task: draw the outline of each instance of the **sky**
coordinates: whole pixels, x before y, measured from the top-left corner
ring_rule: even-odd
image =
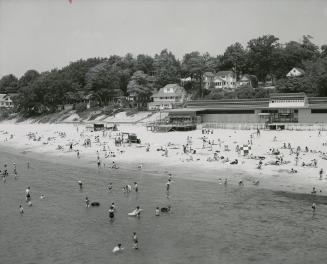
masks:
[[[147,54],[152,56],[166,48],[171,51],[180,59],[185,53],[193,51],[208,52],[213,56],[223,53],[228,46],[236,42],[246,45],[249,40],[266,34],[272,34],[279,37],[281,43],[293,40],[300,41],[303,35],[312,35],[317,45],[327,44],[327,0],[168,0],[70,0],[37,0],[0,0],[0,77],[7,74],[11,73],[19,77],[30,69],[35,69],[41,72],[55,68],[59,69],[73,61],[83,58],[96,57],[108,57],[114,54],[123,56],[127,53],[138,54]]]

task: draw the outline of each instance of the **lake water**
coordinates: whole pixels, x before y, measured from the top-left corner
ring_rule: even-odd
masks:
[[[31,162],[31,169],[26,168],[27,157],[0,152],[0,165],[7,163],[10,168],[13,161],[17,163],[19,175],[17,181],[10,176],[5,183],[0,182],[0,263],[8,264],[31,263],[136,263],[271,263],[326,263],[327,255],[327,199],[319,196],[316,215],[312,214],[311,206],[313,198],[309,195],[277,192],[255,188],[232,186],[225,187],[215,182],[189,180],[173,174],[173,182],[169,199],[165,195],[165,186],[167,176],[164,171],[126,168],[117,170],[105,169],[98,170],[94,164],[90,164],[90,168],[72,166],[29,158]],[[139,193],[123,194],[121,187],[128,183],[132,185],[135,180],[139,185]],[[173,212],[156,217],[154,213],[155,206],[167,206],[170,203]],[[112,201],[118,206],[114,222],[109,222],[107,211]],[[86,195],[93,201],[98,201],[101,205],[97,208],[86,208],[84,200]],[[25,188],[30,185],[33,207],[28,207],[25,201]],[[143,209],[140,219],[126,216],[138,205]],[[120,242],[126,247],[124,251],[116,255],[112,253],[113,247]],[[132,233],[137,232],[139,243],[139,250],[133,250]],[[80,178],[84,184],[84,190],[80,192],[77,182]],[[19,204],[23,205],[26,213],[21,217],[19,213]],[[113,189],[110,194],[106,188],[109,182],[113,182]],[[46,194],[46,200],[39,199],[41,193]]]

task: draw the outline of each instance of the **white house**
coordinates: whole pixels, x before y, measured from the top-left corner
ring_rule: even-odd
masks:
[[[240,87],[248,86],[254,88],[256,88],[258,85],[258,81],[256,76],[254,75],[253,75],[246,74],[242,75],[239,81],[237,86]]]
[[[236,77],[233,71],[220,71],[215,74],[209,72],[205,73],[203,78],[206,90],[211,88],[216,89],[235,89],[236,87]]]
[[[298,68],[294,67],[291,71],[288,72],[286,76],[289,77],[299,77],[304,75],[305,73],[303,69]]]
[[[167,84],[166,86],[162,88],[156,93],[151,96],[153,98],[153,102],[149,102],[148,105],[148,109],[150,110],[165,109],[172,109],[177,107],[183,104],[183,103],[186,98],[186,93],[185,89],[177,84]]]
[[[8,94],[0,94],[0,109],[6,109],[13,108],[14,106],[12,99],[12,98],[13,97]]]

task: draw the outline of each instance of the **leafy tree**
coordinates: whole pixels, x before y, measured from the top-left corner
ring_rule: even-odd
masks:
[[[274,50],[279,47],[278,38],[273,35],[265,35],[255,39],[250,40],[248,43],[249,52],[248,55],[248,65],[250,73],[256,75],[260,81],[265,81],[266,76],[269,74],[271,75],[273,71],[273,60]]]
[[[104,62],[99,64],[92,68],[90,70],[86,75],[86,83],[87,91],[93,95],[95,99],[99,102],[100,106],[108,104],[115,96],[119,96],[122,92],[120,88],[120,80],[118,75],[119,71],[116,65],[109,65],[108,62]]]
[[[138,107],[146,105],[147,104],[145,103],[149,101],[149,98],[153,91],[153,84],[151,81],[151,77],[143,72],[144,71],[136,71],[129,82],[127,87],[127,91],[129,95],[134,97],[135,102]]]
[[[200,97],[203,97],[203,76],[206,71],[211,71],[213,70],[215,66],[215,62],[213,58],[207,53],[206,53],[202,55],[197,51],[196,51],[189,53],[185,54],[183,58],[181,67],[182,73],[185,77],[191,77],[192,82],[191,80],[192,90],[195,91],[196,87],[197,85],[199,89],[199,93]]]
[[[240,43],[236,42],[236,43],[228,47],[227,48],[223,56],[222,57],[222,68],[226,70],[228,70],[233,69],[237,76],[241,73],[247,72],[246,71],[246,67],[247,53],[246,51]]]
[[[141,71],[142,71],[146,74],[151,75],[154,73],[154,59],[150,56],[141,54],[137,56],[136,63],[136,70]]]
[[[3,76],[0,80],[0,93],[13,93],[17,91],[18,84],[18,80],[17,77],[12,74],[11,74]]]
[[[39,73],[38,71],[34,70],[27,70],[24,75],[20,78],[18,82],[18,86],[19,88],[27,86],[38,78],[40,74]]]
[[[157,88],[160,88],[170,83],[179,83],[180,73],[180,64],[177,60],[173,54],[166,49],[163,49],[160,54],[156,54],[154,60],[154,67],[156,80],[156,84],[155,84]]]

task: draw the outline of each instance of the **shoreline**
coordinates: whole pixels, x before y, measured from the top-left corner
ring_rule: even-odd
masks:
[[[145,173],[157,176],[167,171],[173,174],[173,178],[189,179],[219,183],[218,178],[222,179],[220,183],[227,177],[229,185],[237,185],[240,180],[244,181],[245,187],[266,189],[276,191],[284,191],[298,193],[310,193],[313,187],[322,190],[322,194],[327,193],[327,179],[318,180],[318,168],[297,168],[300,173],[292,174],[286,172],[294,165],[276,166],[267,166],[260,170],[255,168],[257,161],[238,156],[233,151],[225,152],[221,149],[221,155],[229,156],[231,160],[238,158],[240,162],[237,166],[226,163],[205,161],[213,152],[201,147],[200,142],[201,131],[181,132],[176,132],[161,134],[149,132],[142,126],[119,126],[123,132],[134,132],[141,137],[143,145],[137,145],[117,147],[111,145],[113,139],[101,138],[101,132],[88,133],[86,137],[100,137],[100,144],[92,143],[92,148],[85,148],[80,145],[84,137],[80,137],[79,131],[75,131],[76,125],[61,124],[23,125],[0,124],[0,131],[8,131],[7,137],[14,132],[14,140],[2,142],[0,132],[0,142],[1,150],[9,153],[51,162],[96,169],[96,156],[100,155],[102,163],[106,163],[106,167],[101,169],[109,173]],[[223,145],[228,143],[231,149],[237,143],[246,142],[245,139],[254,131],[216,130],[213,137],[226,137],[221,141]],[[276,143],[266,140],[276,133],[278,137],[284,136],[285,140],[292,140],[293,133],[263,131],[264,138],[258,140],[255,146],[257,153],[262,154],[264,149],[269,145],[277,144],[282,145],[281,141]],[[189,156],[182,154],[181,148],[184,139],[189,135],[193,137],[193,144],[197,152],[193,161],[186,161]],[[117,156],[105,159],[101,141],[105,142]],[[26,134],[32,129],[42,137],[41,142],[28,140]],[[157,149],[162,146],[169,146],[168,142],[172,142],[172,148],[168,147],[169,153],[168,157],[163,157],[162,152]],[[316,142],[312,138],[313,132],[296,132],[301,136],[307,136],[313,146]],[[76,151],[68,151],[69,141],[74,143],[74,150],[78,148],[81,152],[81,158],[77,159]],[[52,141],[48,139],[59,131],[64,131],[68,134],[63,138],[58,137]],[[118,170],[108,168],[113,160],[120,166]],[[143,142],[151,142],[151,148],[150,152],[145,152],[145,146]],[[60,151],[55,149],[55,145],[62,145],[64,150]],[[255,186],[252,182],[260,180],[259,186]],[[319,163],[327,164],[327,161],[319,160]],[[303,160],[308,155],[314,155],[303,153]],[[138,164],[142,164],[142,169],[138,169]],[[272,159],[269,155],[265,154],[268,159]]]

